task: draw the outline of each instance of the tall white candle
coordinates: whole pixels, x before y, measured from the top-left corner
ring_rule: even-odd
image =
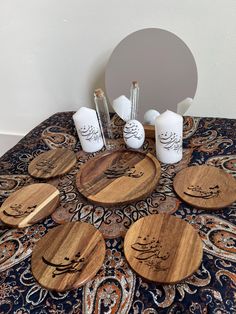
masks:
[[[183,117],[171,111],[167,110],[155,119],[155,131],[156,149],[156,153],[157,159],[164,163],[170,164],[178,162],[182,159],[182,155],[183,121]]]
[[[81,107],[73,116],[74,124],[75,124],[80,141],[83,150],[86,152],[92,153],[97,151],[101,149],[104,145],[98,120],[95,110],[85,107]]]

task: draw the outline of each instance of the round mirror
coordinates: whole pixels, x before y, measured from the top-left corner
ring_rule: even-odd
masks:
[[[155,109],[161,113],[168,109],[176,112],[178,103],[188,97],[193,98],[195,94],[197,86],[197,67],[193,56],[190,50],[182,40],[172,33],[165,30],[152,28],[137,31],[129,35],[120,42],[113,52],[106,67],[105,78],[105,87],[108,98],[111,104],[113,100],[122,95],[130,98],[130,87],[132,81],[138,81],[140,90],[138,120],[143,121],[144,113],[150,109]]]

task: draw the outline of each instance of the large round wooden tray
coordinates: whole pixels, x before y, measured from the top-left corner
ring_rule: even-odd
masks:
[[[150,154],[146,154],[141,152],[121,150],[108,152],[104,154],[94,157],[81,167],[77,175],[76,182],[77,187],[80,193],[86,197],[90,201],[100,205],[111,206],[121,205],[135,201],[147,196],[156,186],[159,180],[161,171],[160,165],[156,158]]]
[[[76,156],[74,152],[68,149],[58,148],[46,152],[41,154],[31,161],[28,168],[28,171],[31,176],[37,178],[46,179],[56,177],[67,173],[73,168],[76,163]]]
[[[202,242],[198,234],[191,225],[184,221],[168,214],[159,214],[145,217],[140,219],[132,225],[126,234],[124,242],[124,251],[126,259],[132,268],[141,276],[151,281],[167,284],[171,284],[179,282],[193,274],[199,267],[202,259],[203,251]]]
[[[199,166],[194,166],[186,168],[182,170],[175,176],[173,184],[175,190],[179,197],[189,204],[195,207],[200,208],[211,210],[223,208],[228,206],[232,204],[236,199],[236,181],[231,175],[220,169],[215,167],[204,165]]]
[[[2,222],[13,227],[22,228],[33,224],[50,215],[56,208],[59,203],[60,198],[59,191],[53,185],[42,183],[37,184],[32,184],[28,186],[22,188],[11,194],[4,202],[0,210],[0,218]]]
[[[88,223],[78,222],[71,222],[56,227],[50,230],[36,245],[33,251],[31,265],[33,274],[36,279],[44,288],[61,292],[77,288],[83,285],[95,276],[97,272],[102,266],[105,256],[105,242],[100,231]]]

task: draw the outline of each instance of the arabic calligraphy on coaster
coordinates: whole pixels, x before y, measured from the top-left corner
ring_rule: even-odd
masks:
[[[2,222],[10,226],[19,228],[23,228],[31,225],[50,215],[56,208],[59,203],[60,198],[59,195],[59,191],[53,185],[42,183],[37,184],[32,184],[28,186],[22,188],[11,194],[4,202],[0,210],[0,218]]]
[[[141,276],[151,281],[166,284],[171,284],[180,282],[188,277],[198,270],[202,259],[203,251],[202,242],[198,234],[192,226],[183,220],[168,214],[159,214],[145,217],[138,220],[132,225],[126,234],[124,242],[124,251],[126,259],[132,268]]]
[[[218,209],[226,207],[230,205],[236,201],[236,181],[233,176],[218,168],[210,166],[204,165],[199,166],[194,166],[186,168],[182,170],[175,176],[173,184],[175,190],[179,197],[189,204],[195,207],[200,208],[211,210]]]
[[[74,152],[68,149],[58,148],[46,152],[41,154],[31,161],[28,168],[28,171],[30,175],[36,178],[40,178],[45,179],[59,176],[67,173],[73,168],[76,163],[76,156]]]
[[[77,288],[83,285],[95,276],[102,265],[105,257],[105,242],[100,231],[88,223],[78,222],[71,222],[56,227],[50,230],[36,245],[33,251],[31,264],[32,268],[32,273],[41,286],[47,289],[61,292]]]
[[[83,165],[77,174],[76,183],[79,192],[92,202],[106,206],[114,206],[121,205],[144,198],[149,195],[156,186],[159,180],[161,171],[160,165],[156,158],[153,155],[140,152],[121,150],[107,152],[91,159],[84,165]]]

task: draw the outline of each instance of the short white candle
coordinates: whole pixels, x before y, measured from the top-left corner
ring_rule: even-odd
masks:
[[[95,110],[85,107],[81,107],[73,116],[74,123],[76,127],[80,142],[83,150],[86,152],[92,153],[100,150],[103,146],[104,145],[98,120],[97,115]]]
[[[146,111],[144,115],[144,124],[155,125],[155,121],[156,117],[160,115],[160,114],[157,110],[151,109],[147,111]]]
[[[164,163],[170,164],[178,162],[182,159],[182,155],[183,121],[183,117],[171,111],[167,110],[155,119],[155,131],[156,149],[156,153],[157,159]]]
[[[112,106],[114,110],[121,118],[122,119],[127,122],[129,119],[130,121],[131,109],[131,102],[126,96],[122,95],[117,98],[113,100],[112,105]]]
[[[183,115],[184,115],[191,106],[193,103],[193,99],[188,97],[189,98],[186,98],[177,104],[177,113]]]

